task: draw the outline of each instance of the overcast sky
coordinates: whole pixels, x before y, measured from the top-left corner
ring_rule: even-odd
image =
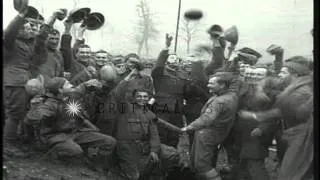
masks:
[[[204,16],[200,21],[199,29],[191,44],[191,50],[198,44],[209,43],[206,31],[212,24],[220,24],[225,30],[235,24],[239,31],[239,42],[236,48],[247,47],[255,49],[263,55],[262,61],[270,61],[274,59],[264,51],[270,44],[278,44],[284,47],[285,51],[285,58],[295,55],[303,55],[310,56],[313,48],[313,40],[310,31],[313,27],[313,0],[202,0],[182,0],[181,16],[183,19],[183,14],[187,9],[194,8],[200,9],[204,12]],[[134,40],[135,31],[134,27],[137,19],[136,5],[140,0],[79,0],[78,7],[90,7],[92,12],[101,12],[106,17],[106,23],[101,29],[94,31],[86,31],[86,37],[93,50],[104,49],[114,54],[125,54],[137,51],[137,45]],[[155,21],[160,32],[157,39],[150,42],[150,55],[155,58],[164,45],[165,32],[174,35],[176,26],[178,4],[178,0],[150,0],[151,11],[156,13]],[[47,19],[55,9],[62,8],[72,9],[74,5],[74,0],[29,0],[29,4],[37,8],[43,14]],[[3,1],[3,24],[5,28],[10,21],[17,13],[13,8],[13,4],[11,0]],[[179,38],[178,43],[178,55],[184,56],[186,52],[186,44],[184,40]],[[63,30],[63,22],[57,21],[55,25],[59,30]]]

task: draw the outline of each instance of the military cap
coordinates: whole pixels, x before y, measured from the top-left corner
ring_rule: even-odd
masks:
[[[222,27],[219,25],[215,24],[213,25],[209,28],[207,32],[210,34],[214,34],[221,35],[223,31]]]
[[[238,50],[239,52],[248,54],[256,56],[258,59],[262,57],[262,55],[260,53],[253,49],[247,47],[243,47],[245,48],[242,48]]]

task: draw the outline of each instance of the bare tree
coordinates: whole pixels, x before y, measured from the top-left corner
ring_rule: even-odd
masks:
[[[197,21],[188,21],[190,20],[183,19],[182,22],[182,27],[180,27],[182,34],[180,35],[179,36],[186,41],[187,45],[187,53],[188,55],[190,51],[190,47],[192,39],[196,36],[196,33],[198,29],[199,22]]]
[[[156,28],[156,25],[153,19],[155,14],[150,12],[150,6],[147,0],[140,0],[136,7],[137,7],[137,11],[139,19],[137,25],[137,33],[135,39],[138,44],[138,48],[137,53],[139,57],[144,46],[146,53],[147,58],[149,55],[149,40],[155,40],[159,32]]]

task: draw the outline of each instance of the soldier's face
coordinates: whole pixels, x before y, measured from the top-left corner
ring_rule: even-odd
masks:
[[[60,34],[48,34],[48,47],[51,49],[56,49],[58,46],[60,38]]]
[[[211,94],[215,94],[220,92],[224,87],[224,85],[220,85],[218,82],[218,78],[216,77],[214,77],[210,79],[207,86],[209,90],[210,95]]]
[[[262,80],[266,77],[267,73],[267,69],[263,68],[257,68],[253,70],[253,74],[252,79],[254,82],[258,82]]]
[[[115,67],[116,70],[118,75],[124,74],[126,71],[126,64],[124,63],[119,63],[121,64],[116,64]]]
[[[137,58],[132,57],[131,56],[128,60],[126,65],[129,70],[132,70],[136,68],[137,64],[139,61]]]
[[[245,81],[247,82],[251,82],[252,80],[253,68],[249,67],[247,68],[246,68],[244,73]]]
[[[29,19],[28,19],[26,23],[23,26],[19,32],[19,36],[26,39],[31,39],[36,37],[36,35],[38,32],[40,28],[40,25],[35,21],[37,20]]]
[[[96,63],[99,67],[100,66],[106,65],[109,60],[108,61],[108,57],[107,53],[97,53],[95,57],[96,59]]]
[[[79,48],[79,50],[77,54],[80,61],[87,62],[88,62],[90,57],[91,57],[91,49],[87,47],[82,47],[84,48]]]
[[[146,92],[140,91],[142,92],[136,92],[135,96],[136,102],[139,106],[143,106],[147,104],[149,100],[149,94]]]
[[[279,74],[278,75],[279,78],[281,79],[285,79],[289,78],[290,74],[287,67],[282,67]]]

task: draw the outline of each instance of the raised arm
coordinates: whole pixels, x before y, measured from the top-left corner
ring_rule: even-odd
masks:
[[[161,51],[159,55],[155,66],[151,73],[151,75],[154,81],[156,81],[156,78],[163,75],[164,73],[165,64],[169,56],[169,48],[171,44],[171,42],[173,38],[172,36],[169,36],[169,34],[166,34],[166,47],[165,49]]]
[[[10,23],[4,31],[3,34],[3,39],[4,47],[8,50],[10,51],[13,47],[15,41],[17,37],[19,31],[22,27],[25,22],[25,20],[24,18],[28,11],[28,8],[26,8],[26,9],[19,13]]]

